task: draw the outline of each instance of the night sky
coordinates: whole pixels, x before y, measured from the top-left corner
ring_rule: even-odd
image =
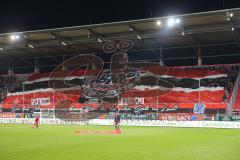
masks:
[[[41,1],[33,0],[29,1],[19,0],[15,2],[10,0],[5,2],[1,1],[0,18],[0,33],[42,29],[71,26],[100,23],[109,22],[129,20],[170,15],[198,12],[230,8],[235,8],[240,7],[240,0],[165,0],[134,0],[122,1],[113,0],[109,1],[97,0],[93,1],[93,0],[84,1],[78,0],[50,0],[46,1],[42,0]]]

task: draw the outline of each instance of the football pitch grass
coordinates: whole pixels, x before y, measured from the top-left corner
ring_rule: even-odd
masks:
[[[122,127],[125,132],[121,135],[101,135],[87,134],[81,135],[74,132],[87,130],[96,131],[105,131],[112,130],[113,126],[98,126],[54,125],[42,125],[37,129],[32,128],[32,125],[16,124],[0,124],[0,160],[240,160],[240,130],[234,129],[221,129],[187,128],[145,127]]]

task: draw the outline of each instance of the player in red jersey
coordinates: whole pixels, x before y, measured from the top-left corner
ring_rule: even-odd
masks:
[[[39,118],[40,120],[38,113],[35,118],[35,123],[34,124],[35,128],[38,128],[39,124]]]
[[[116,113],[114,117],[114,124],[116,133],[122,133],[122,132],[120,128],[120,117],[119,113]]]

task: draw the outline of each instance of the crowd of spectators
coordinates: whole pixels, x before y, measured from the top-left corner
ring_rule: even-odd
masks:
[[[237,78],[239,71],[239,67],[233,66],[228,70],[227,80],[226,83],[224,87],[224,93],[225,91],[223,98],[224,102],[227,102],[229,96],[231,91],[234,87],[235,82]]]
[[[18,76],[0,76],[0,104],[6,97],[8,92],[10,92],[11,93],[16,91],[18,89],[16,88],[20,88],[22,85],[22,81],[21,81],[16,77]]]

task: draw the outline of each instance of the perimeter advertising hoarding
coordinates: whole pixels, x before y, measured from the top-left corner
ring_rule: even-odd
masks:
[[[24,113],[23,115],[23,113],[19,113],[7,112],[1,112],[0,114],[0,118],[23,118]]]
[[[131,126],[149,126],[170,127],[189,127],[210,128],[231,128],[240,129],[240,122],[233,122],[213,121],[169,121],[149,120],[122,120],[120,125]],[[40,119],[40,124],[71,124],[84,125],[88,124],[93,125],[113,125],[113,120],[111,119],[93,119],[89,121],[65,121],[58,119],[45,119],[44,118]],[[0,118],[0,123],[11,123],[26,124],[30,124],[34,123],[34,119],[28,118]]]

